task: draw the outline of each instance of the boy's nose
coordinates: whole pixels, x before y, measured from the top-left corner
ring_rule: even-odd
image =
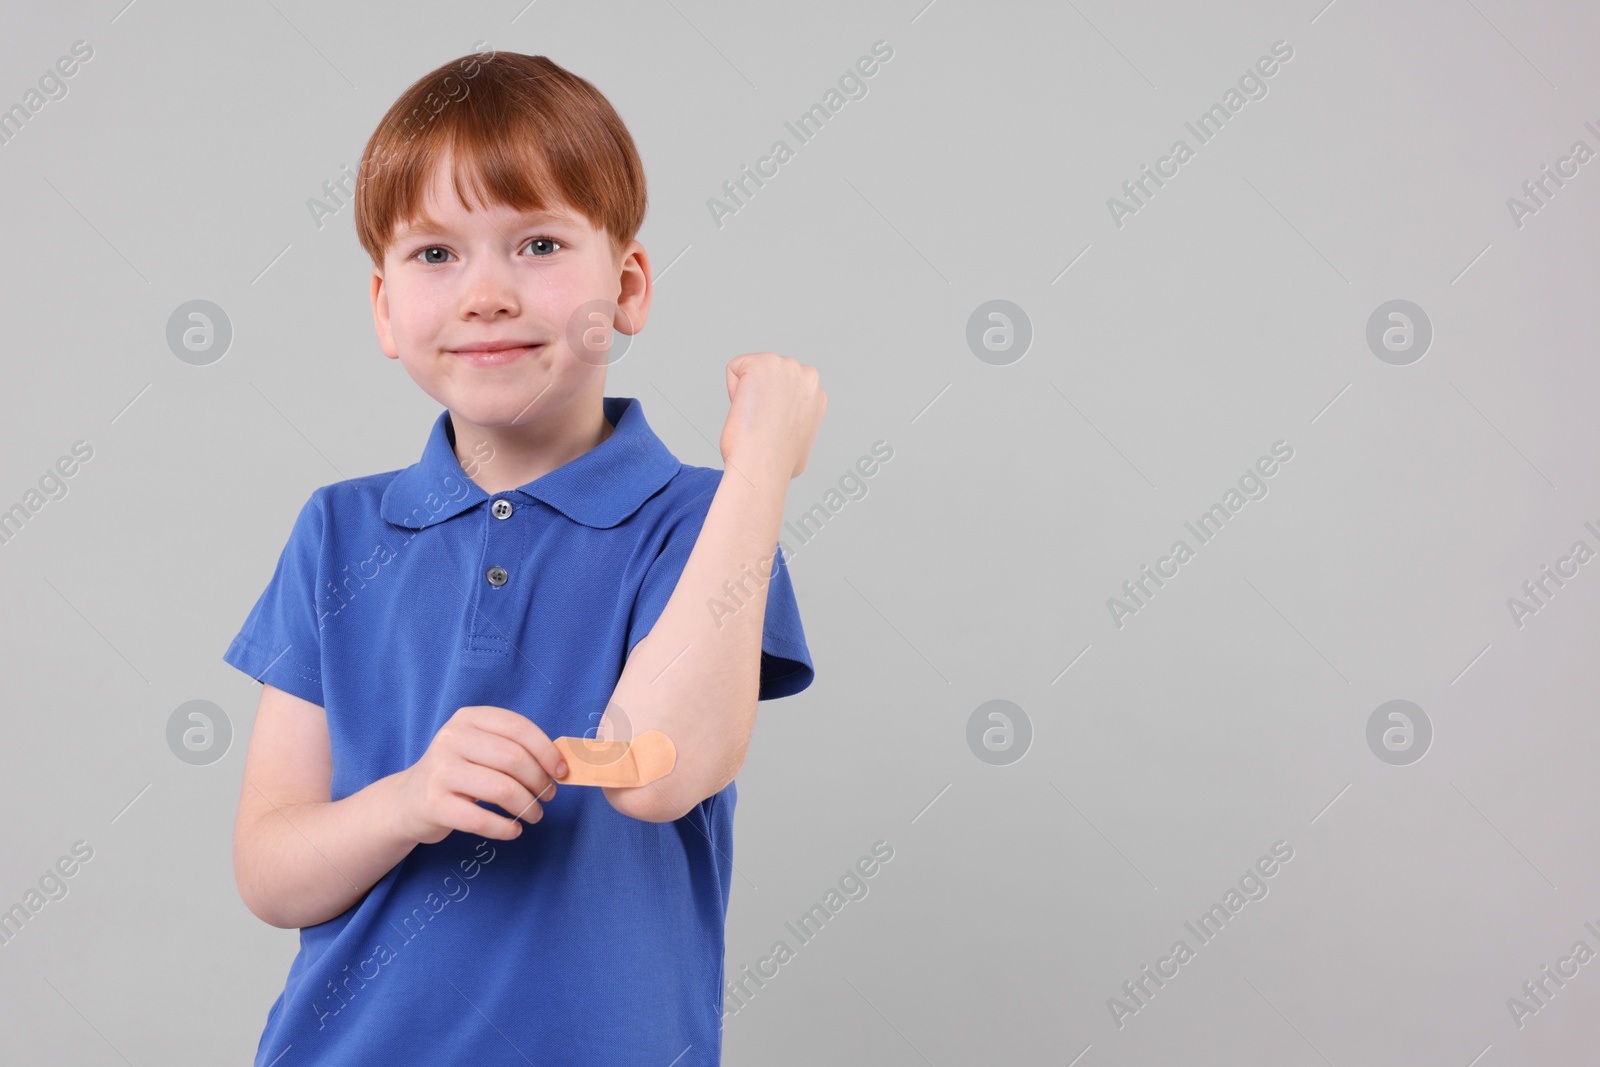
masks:
[[[512,313],[520,310],[520,296],[507,273],[481,270],[473,273],[467,282],[464,300],[464,311],[482,316],[493,316],[503,312]]]

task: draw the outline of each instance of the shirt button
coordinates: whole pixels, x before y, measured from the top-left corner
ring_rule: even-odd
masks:
[[[506,570],[497,566],[489,569],[486,573],[486,577],[490,584],[497,587],[502,586],[508,581],[508,574]]]
[[[506,519],[511,515],[514,509],[509,500],[503,498],[494,500],[491,508],[492,514],[498,519]]]

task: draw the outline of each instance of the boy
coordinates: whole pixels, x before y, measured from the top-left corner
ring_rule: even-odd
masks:
[[[235,877],[249,910],[272,926],[301,928],[301,946],[258,1046],[256,1064],[520,1063],[689,1067],[720,1062],[722,975],[736,785],[759,701],[807,687],[814,673],[777,535],[788,481],[803,470],[827,402],[814,369],[771,353],[743,354],[726,365],[730,410],[720,444],[727,472],[679,463],[650,429],[638,399],[603,396],[610,327],[631,335],[643,327],[652,292],[648,258],[636,235],[646,206],[643,171],[627,128],[595,87],[542,57],[495,52],[464,57],[421,78],[392,107],[364,150],[353,217],[374,266],[370,295],[381,349],[443,406],[417,465],[317,488],[301,511],[272,578],[224,658],[265,684],[247,759],[235,837]],[[641,785],[556,785],[572,776],[552,738],[628,739],[661,731],[676,751],[669,773]]]

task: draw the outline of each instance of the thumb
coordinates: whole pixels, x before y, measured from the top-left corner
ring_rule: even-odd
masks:
[[[726,367],[726,381],[730,403],[734,397],[738,380],[745,371],[745,367],[748,360],[748,355],[740,355],[729,361]]]

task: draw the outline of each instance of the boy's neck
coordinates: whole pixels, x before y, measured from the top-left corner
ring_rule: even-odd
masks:
[[[470,478],[486,492],[492,494],[520,487],[581,456],[610,437],[615,427],[605,418],[603,403],[574,402],[562,411],[546,411],[521,426],[477,426],[451,411],[450,418],[455,437],[453,452]]]

